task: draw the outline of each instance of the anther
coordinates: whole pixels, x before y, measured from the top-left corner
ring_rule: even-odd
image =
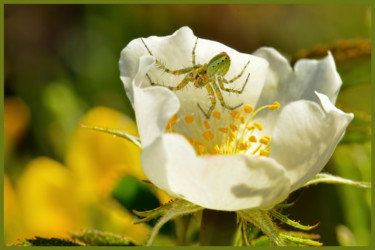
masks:
[[[268,157],[266,156],[268,156],[270,152],[266,149],[260,149],[259,155],[262,156]]]
[[[270,143],[271,137],[266,135],[267,136],[263,136],[259,141],[261,144],[268,145],[269,141]]]
[[[189,115],[185,116],[185,122],[189,124],[193,123],[194,121],[194,117],[192,115]]]
[[[240,120],[241,124],[244,124],[245,123],[245,119],[243,115],[239,115],[238,119]]]
[[[272,111],[279,108],[280,107],[280,103],[276,101],[268,108]]]
[[[204,132],[202,135],[206,141],[211,141],[214,137],[213,133],[210,131],[206,131],[208,132]]]
[[[230,127],[232,131],[237,131],[238,128],[236,128],[238,127],[233,124],[230,124]]]
[[[228,128],[219,128],[219,131],[223,133],[228,133]]]
[[[254,143],[257,142],[257,138],[253,135],[248,138],[249,141]]]
[[[248,149],[249,147],[250,146],[246,143],[240,143],[239,145],[239,149],[240,151],[244,151]]]
[[[199,142],[197,142],[197,149],[199,153],[203,153],[205,151],[205,147],[203,143]]]
[[[263,125],[257,122],[253,122],[253,125],[260,131],[264,130],[263,129]]]
[[[175,115],[174,115],[170,118],[169,123],[173,125],[174,124],[177,122],[178,116],[176,113]]]
[[[230,112],[232,113],[230,113],[233,118],[235,118],[239,112],[240,111],[234,110],[232,111]]]
[[[220,149],[218,145],[215,145],[213,148],[213,153],[216,154],[220,153]]]
[[[193,138],[187,138],[188,142],[193,146],[195,145],[195,140],[194,142]]]
[[[253,110],[253,107],[251,105],[247,104],[246,105],[245,103],[244,108],[245,113],[246,113],[250,114]]]
[[[210,129],[210,125],[206,119],[204,122],[204,126],[208,129]]]
[[[219,120],[221,117],[221,113],[220,112],[215,110],[214,112],[213,110],[213,116],[217,119]]]
[[[245,128],[250,131],[255,129],[255,127],[250,125]]]
[[[230,131],[229,136],[230,141],[234,141],[236,138],[236,137],[235,133],[231,132]]]

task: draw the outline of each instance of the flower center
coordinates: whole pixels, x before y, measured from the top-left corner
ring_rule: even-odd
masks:
[[[218,125],[219,120],[223,119],[220,112],[216,110],[212,113],[213,119],[203,121],[203,124],[196,124],[198,123],[193,115],[187,115],[183,118],[183,122],[190,127],[190,136],[184,135],[195,150],[197,155],[212,154],[217,155],[248,154],[268,157],[271,149],[271,137],[268,135],[263,135],[261,136],[259,132],[263,130],[263,124],[252,120],[261,110],[267,109],[272,111],[279,108],[281,106],[277,101],[272,104],[263,106],[254,111],[252,106],[247,104],[243,105],[240,110],[233,110],[226,119],[225,123],[219,123],[228,125],[224,127]],[[166,127],[166,133],[174,133],[179,132],[174,129],[174,125],[180,120],[176,113],[169,121]]]

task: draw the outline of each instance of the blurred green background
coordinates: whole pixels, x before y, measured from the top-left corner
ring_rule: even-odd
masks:
[[[79,122],[137,133],[133,120],[134,115],[119,78],[118,63],[120,52],[132,39],[154,35],[169,35],[182,26],[189,26],[198,37],[219,41],[241,52],[251,53],[261,46],[275,47],[293,62],[302,57],[323,57],[331,49],[344,83],[336,105],[346,112],[353,112],[356,118],[349,127],[346,135],[334,154],[325,171],[358,181],[371,181],[371,106],[370,63],[371,9],[369,5],[5,5],[5,95],[4,99],[5,117],[5,243],[13,243],[17,239],[36,235],[63,237],[66,233],[91,228],[127,235],[136,242],[144,242],[152,225],[132,225],[131,209],[149,209],[169,200],[168,196],[140,182],[144,177],[139,164],[139,150],[115,138],[78,128]],[[296,205],[286,211],[291,217],[305,224],[321,223],[313,232],[321,234],[321,241],[326,245],[370,245],[371,205],[370,190],[323,184],[291,194],[289,201],[296,201]],[[162,233],[158,244],[178,245],[178,233],[173,232],[174,225],[167,225]]]

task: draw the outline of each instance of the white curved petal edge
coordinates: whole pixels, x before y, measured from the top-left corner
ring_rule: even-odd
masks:
[[[316,91],[326,95],[330,100],[333,105],[336,101],[339,90],[342,84],[342,80],[336,70],[336,66],[332,55],[329,51],[325,58],[320,60],[310,59],[302,59],[297,61],[293,69],[287,59],[274,49],[273,48],[263,47],[254,52],[253,54],[259,57],[266,59],[269,63],[269,69],[266,81],[261,98],[262,102],[258,105],[264,105],[274,100],[278,100],[282,107],[291,102],[302,99],[318,102],[318,101],[314,93]]]
[[[289,104],[282,110],[273,133],[273,142],[270,157],[274,159],[286,169],[292,185],[291,189],[296,190],[322,170],[332,155],[337,145],[345,132],[346,128],[353,118],[353,114],[347,114],[336,108],[324,94],[316,93],[319,100],[320,104],[311,101],[301,100]]]
[[[181,136],[177,134],[166,134],[156,139],[153,144],[143,150],[141,157],[142,166],[148,178],[156,185],[167,192],[172,196],[184,199],[206,208],[228,211],[256,208],[266,209],[271,207],[276,203],[280,202],[286,198],[290,190],[290,183],[286,172],[282,166],[272,159],[264,157],[252,157],[245,155],[231,155],[211,156],[209,155],[201,157],[196,156],[195,152],[187,141]]]

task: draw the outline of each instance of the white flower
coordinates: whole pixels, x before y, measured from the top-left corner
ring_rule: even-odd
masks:
[[[327,162],[353,116],[337,109],[334,105],[341,83],[331,53],[323,60],[299,60],[293,69],[285,58],[271,48],[261,48],[252,55],[243,54],[217,42],[203,39],[197,39],[189,28],[183,27],[170,36],[136,39],[130,42],[121,53],[120,64],[121,77],[127,94],[134,108],[143,150],[141,156],[142,168],[150,181],[174,197],[181,198],[206,208],[232,211],[246,209],[268,209],[282,201],[293,191],[297,189],[320,172]],[[192,81],[179,90],[172,91],[165,86],[177,86],[187,74],[173,75],[162,69],[158,62],[171,70],[192,67],[194,61],[192,54],[195,46],[195,63],[202,65],[209,62],[215,55],[225,51],[231,61],[229,70],[224,76],[228,81],[244,71],[242,75],[232,83],[223,85],[229,89],[241,90],[249,77],[243,93],[232,93],[219,88],[219,83],[208,83],[213,91],[211,94],[208,86],[196,87]],[[209,108],[217,103],[211,114],[207,115]],[[216,75],[212,75],[210,79],[217,80]],[[196,77],[198,73],[194,72],[191,76]],[[151,81],[156,85],[164,86],[151,86]],[[237,107],[233,111],[230,107]]]

